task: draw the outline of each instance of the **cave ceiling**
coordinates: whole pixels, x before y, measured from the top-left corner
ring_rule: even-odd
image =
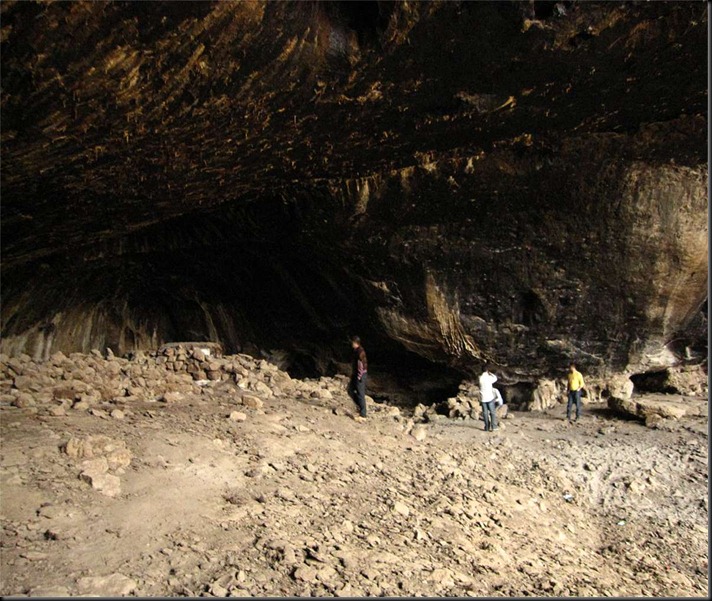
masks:
[[[231,201],[254,202],[266,195],[290,194],[290,188],[406,168],[440,156],[487,154],[497,147],[521,144],[555,148],[563,136],[639,130],[649,123],[678,120],[680,129],[701,129],[695,120],[706,119],[706,80],[706,10],[704,3],[374,2],[2,2],[2,239],[4,267],[140,229],[150,224]],[[646,159],[698,161],[702,148],[653,148]]]
[[[246,344],[320,347],[357,327],[427,359],[461,367],[488,359],[534,375],[575,356],[594,366],[627,369],[661,355],[691,322],[699,331],[707,286],[707,4],[701,2],[17,2],[0,2],[2,69],[1,76],[3,348],[11,352],[113,348],[118,351],[188,338],[224,341],[228,350],[244,349]]]

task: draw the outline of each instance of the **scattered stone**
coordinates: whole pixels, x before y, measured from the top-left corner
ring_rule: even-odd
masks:
[[[129,595],[135,591],[137,584],[134,580],[127,577],[120,573],[116,573],[105,576],[94,576],[79,578],[77,581],[77,594],[85,596],[119,597]]]
[[[55,405],[47,409],[47,412],[51,415],[55,417],[59,417],[68,415],[67,414],[65,408],[61,405]]]
[[[177,392],[167,392],[162,395],[160,401],[167,403],[174,403],[182,401],[184,397],[183,393]]]
[[[217,597],[227,597],[229,592],[228,587],[233,577],[229,574],[221,577],[217,579],[211,584],[210,589],[211,594]]]
[[[427,428],[422,425],[417,425],[411,430],[410,435],[418,441],[422,441],[421,442],[427,438]]]
[[[410,514],[410,508],[406,505],[400,501],[396,501],[393,506],[393,511],[407,518]]]
[[[34,397],[28,393],[22,393],[18,395],[12,403],[15,407],[20,408],[34,407],[36,405]]]
[[[74,459],[84,459],[103,458],[107,465],[109,470],[113,471],[129,466],[132,459],[132,454],[126,447],[125,442],[115,440],[107,436],[101,435],[95,435],[82,439],[75,437],[71,438],[63,447],[64,452],[70,457]]]
[[[230,419],[234,421],[242,422],[247,420],[247,416],[248,415],[243,412],[234,411],[230,413],[229,418]]]
[[[58,585],[42,585],[31,588],[28,593],[28,596],[33,597],[48,597],[52,598],[63,597],[70,597],[69,590],[67,587]]]
[[[106,457],[102,457],[86,460],[82,462],[82,478],[88,481],[87,479],[108,472],[109,466]]]
[[[293,575],[294,580],[302,581],[308,583],[315,583],[317,580],[317,570],[310,566],[302,565],[294,570]]]
[[[104,473],[98,474],[82,472],[81,479],[90,484],[93,489],[108,497],[115,497],[120,494],[120,478],[113,475]]]
[[[45,559],[48,557],[48,554],[43,552],[29,550],[24,552],[20,553],[20,557],[28,560],[29,561],[37,561]]]
[[[120,420],[124,419],[125,415],[123,411],[118,409],[115,409],[111,411],[110,416],[115,419]]]
[[[654,429],[666,431],[676,431],[679,427],[675,420],[665,418],[660,415],[656,414],[652,414],[645,418],[645,426],[649,428]]]
[[[264,402],[258,397],[251,395],[243,395],[242,399],[243,405],[249,408],[256,409],[260,409],[264,406]]]

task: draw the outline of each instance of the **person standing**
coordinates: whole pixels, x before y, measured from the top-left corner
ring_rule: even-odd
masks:
[[[574,421],[578,421],[581,411],[581,394],[584,387],[584,382],[582,374],[576,369],[576,365],[572,362],[570,365],[568,375],[568,386],[567,419],[571,422],[571,414],[572,406],[575,402],[576,408],[576,416]]]
[[[480,375],[479,380],[480,393],[485,426],[484,427],[485,431],[494,431],[498,429],[497,423],[495,403],[496,396],[493,387],[493,383],[497,381],[497,377],[491,371],[491,366],[487,363],[484,368],[484,372]]]
[[[352,359],[352,375],[349,387],[349,392],[353,400],[358,406],[360,411],[360,415],[353,419],[357,421],[363,421],[367,417],[365,394],[367,380],[368,364],[367,356],[364,348],[362,347],[360,338],[354,335],[351,340],[353,354]]]

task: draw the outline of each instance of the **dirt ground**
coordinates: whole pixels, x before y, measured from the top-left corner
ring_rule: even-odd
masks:
[[[352,406],[344,397],[322,399],[268,398],[261,408],[235,407],[228,395],[208,398],[198,393],[175,403],[135,402],[119,411],[69,411],[62,415],[40,415],[10,406],[1,406],[1,591],[2,595],[284,596],[706,596],[708,591],[708,418],[684,417],[672,431],[646,428],[641,422],[616,418],[603,409],[588,407],[578,424],[568,424],[560,408],[541,413],[511,412],[498,433],[483,432],[481,422],[444,419],[413,428],[407,412],[376,403],[364,424],[351,419]],[[131,453],[130,464],[116,469],[121,492],[109,497],[80,477],[82,458],[68,451],[67,443],[104,434]]]

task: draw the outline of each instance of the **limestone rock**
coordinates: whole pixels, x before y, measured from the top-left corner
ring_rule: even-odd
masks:
[[[14,386],[19,390],[32,392],[36,392],[42,389],[42,385],[36,377],[23,375],[15,377],[14,382]]]
[[[536,388],[532,394],[532,399],[527,408],[532,411],[542,411],[550,408],[556,406],[564,393],[560,388],[556,381],[549,379],[540,379]]]
[[[242,401],[243,405],[249,408],[254,409],[260,409],[264,406],[264,402],[258,397],[251,395],[242,395]]]
[[[92,576],[79,578],[77,581],[77,593],[82,596],[121,597],[127,596],[135,591],[137,584],[134,580],[120,573],[117,573],[104,576]]]
[[[411,431],[410,435],[418,441],[423,442],[427,437],[427,430],[425,426],[420,425],[416,425]]]
[[[72,437],[63,447],[64,452],[70,457],[74,459],[89,459],[100,458],[107,463],[107,469],[115,470],[129,466],[132,459],[132,453],[128,450],[124,441],[116,440],[104,435],[95,435],[84,438]]]
[[[82,473],[88,476],[103,474],[107,472],[109,468],[108,461],[104,456],[86,460],[82,462]]]
[[[22,408],[32,407],[37,406],[34,397],[30,393],[23,392],[16,397],[12,403],[15,407]]]
[[[400,501],[396,501],[392,508],[394,512],[401,515],[405,517],[409,516],[411,511],[409,507],[404,503]]]
[[[270,387],[265,384],[265,383],[260,381],[256,381],[253,385],[252,389],[256,392],[267,398],[268,398],[274,395]]]
[[[693,415],[697,413],[697,407],[685,402],[679,397],[667,398],[663,398],[663,394],[656,397],[649,397],[635,398],[628,400],[611,397],[608,402],[609,408],[618,413],[625,414],[639,418],[653,425],[659,423],[659,419],[671,419],[676,420],[681,418],[689,413]]]
[[[293,575],[293,579],[309,583],[313,583],[317,582],[317,570],[310,566],[306,565],[302,565],[294,570]]]
[[[621,399],[629,399],[632,397],[634,389],[634,382],[627,376],[622,374],[608,379],[607,388],[609,395]]]
[[[32,587],[29,591],[28,596],[33,597],[53,597],[55,598],[70,597],[69,590],[66,586],[46,584]]]
[[[162,395],[161,400],[166,403],[174,403],[182,401],[184,397],[183,393],[177,392],[167,392]]]
[[[105,495],[110,497],[114,497],[120,494],[120,487],[121,483],[119,477],[106,473],[87,472],[85,471],[80,474],[81,479],[90,484],[92,488]]]

